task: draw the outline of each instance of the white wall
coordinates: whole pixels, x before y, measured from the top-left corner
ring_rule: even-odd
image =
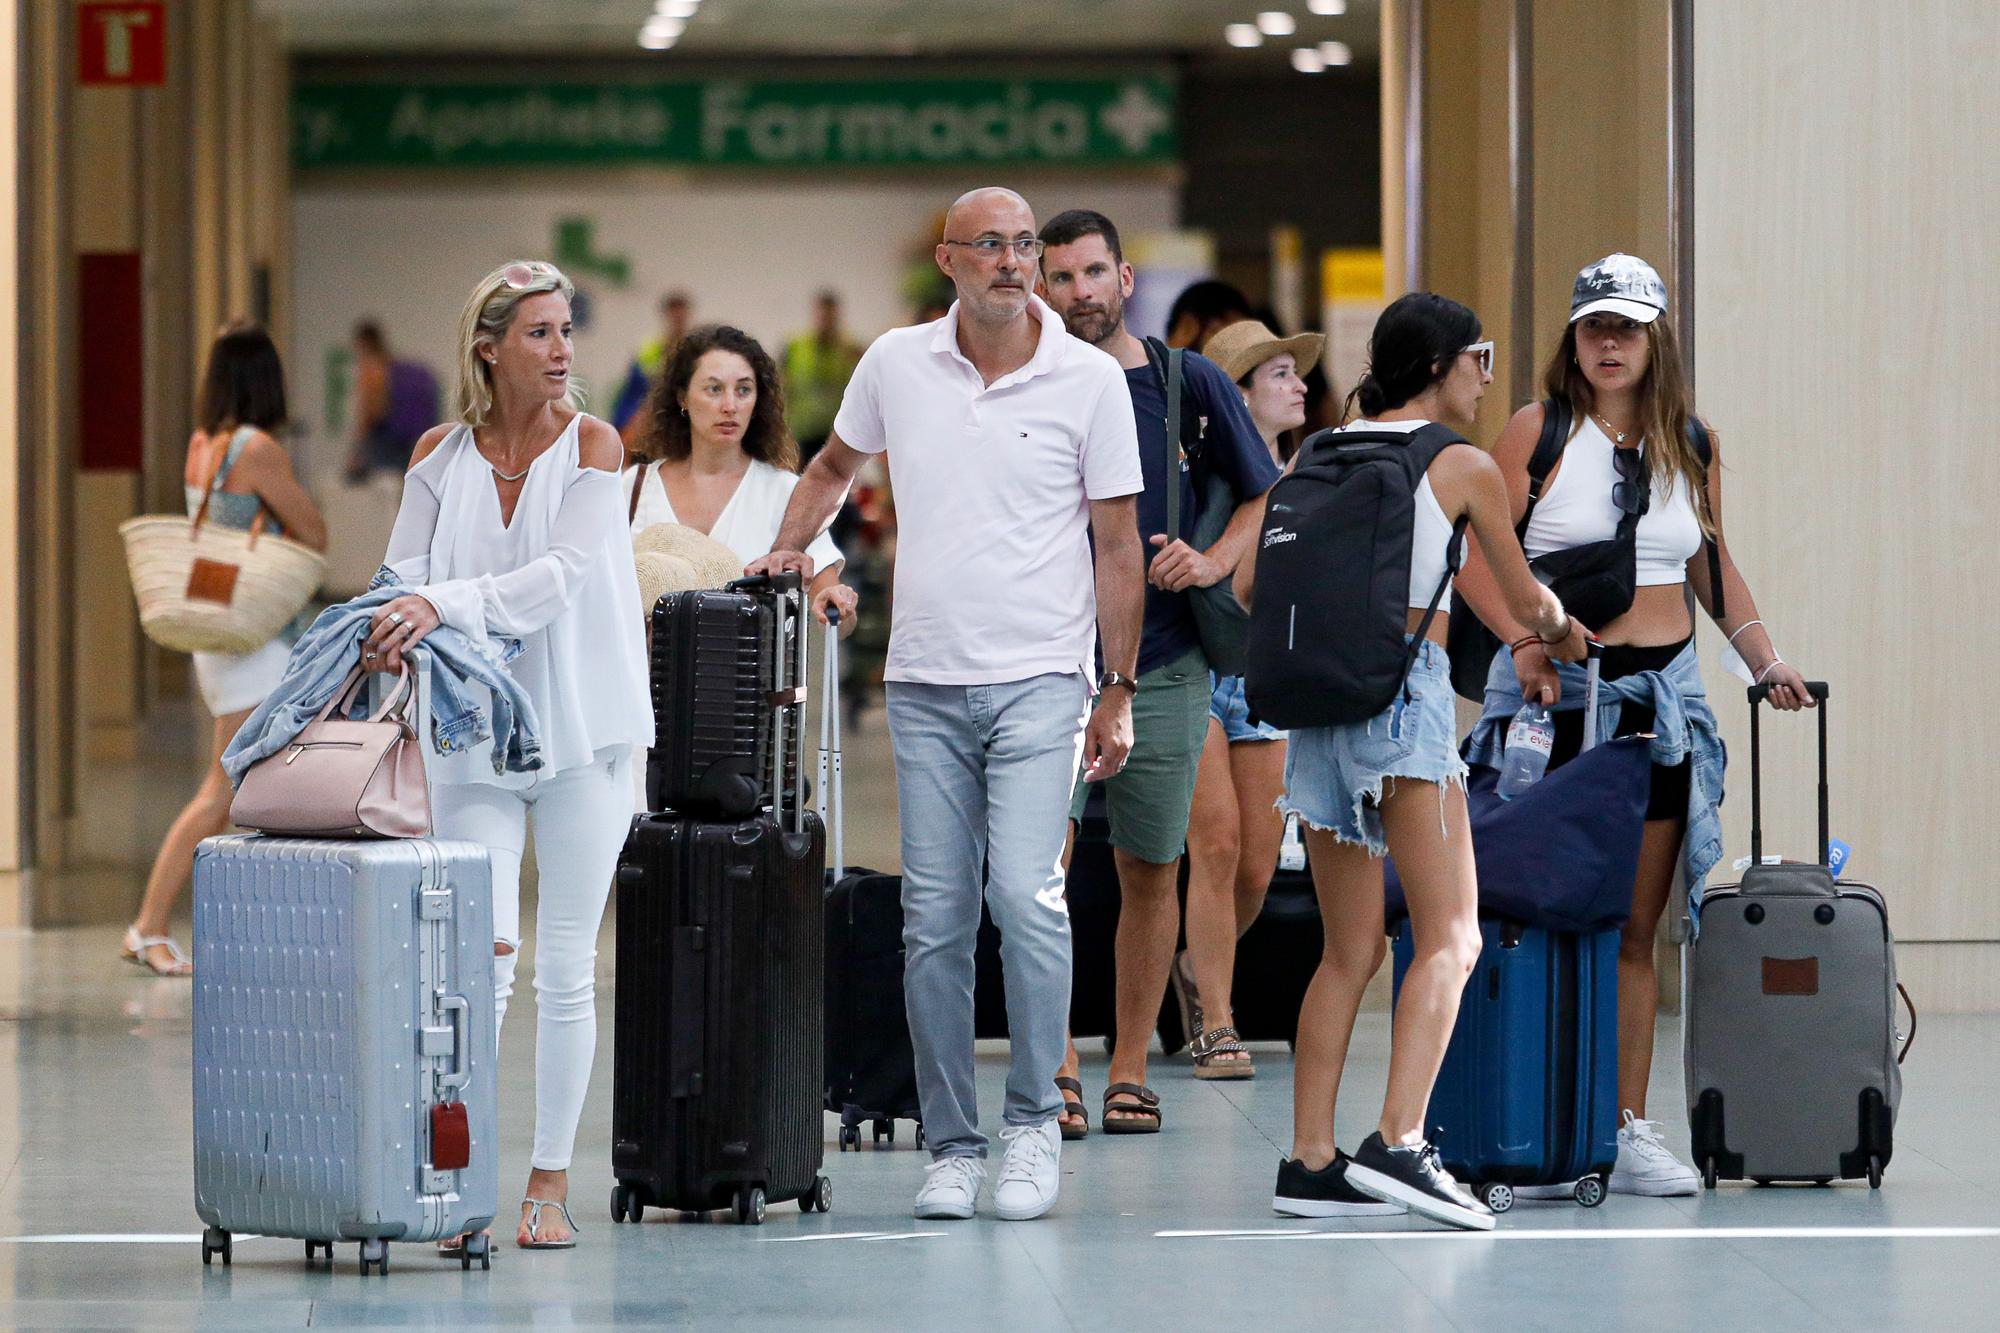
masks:
[[[2000,846],[1994,775],[2000,728],[1994,697],[2000,625],[1994,614],[2000,457],[1991,443],[2000,397],[1993,365],[2000,265],[1992,224],[2000,212],[2000,165],[1991,128],[2000,122],[2000,6],[1981,0],[1885,5],[1876,0],[1702,1],[1694,11],[1697,396],[1722,445],[1727,534],[1783,656],[1831,685],[1834,835],[1854,844],[1854,876],[1882,887],[1899,941],[1899,964],[1920,1008],[2000,1009],[2000,896],[1991,888]],[[1811,726],[1788,718],[1767,728],[1769,849],[1801,856],[1812,846]],[[1738,685],[1710,670],[1732,757],[1727,847],[1748,849],[1747,709]]]
[[[294,201],[295,319],[290,376],[295,418],[309,429],[307,470],[338,464],[338,451],[322,448],[327,352],[344,346],[351,322],[367,314],[381,319],[394,349],[430,362],[448,384],[457,315],[474,281],[506,259],[549,256],[557,219],[584,216],[596,221],[596,252],[630,256],[632,279],[623,289],[577,274],[596,302],[591,327],[577,335],[577,372],[596,389],[594,409],[608,412],[632,349],[655,328],[658,296],[669,287],[692,292],[697,320],[736,322],[771,347],[806,325],[814,292],[830,286],[844,295],[848,328],[864,338],[909,320],[901,286],[910,258],[934,239],[937,217],[958,192],[982,182],[939,177],[845,178],[649,175],[589,171],[570,177],[493,181],[451,172],[388,184],[301,179]],[[1109,182],[1080,174],[1042,174],[1011,177],[1043,219],[1068,206],[1094,206],[1132,233],[1169,228],[1177,221],[1176,187],[1162,177],[1128,176]]]

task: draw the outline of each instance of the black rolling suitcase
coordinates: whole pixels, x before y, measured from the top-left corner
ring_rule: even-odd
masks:
[[[896,1119],[916,1121],[916,1145],[924,1142],[903,983],[904,961],[901,877],[845,864],[838,628],[837,612],[827,632],[822,668],[822,694],[817,775],[818,814],[832,841],[825,916],[824,1023],[825,1109],[841,1116],[839,1150],[858,1149],[862,1124],[871,1124],[873,1142],[894,1141]]]
[[[830,1186],[822,1174],[822,972],[825,835],[820,818],[804,809],[803,785],[767,778],[780,796],[773,806],[736,821],[670,810],[637,818],[619,865],[613,1104],[613,1218],[638,1221],[647,1206],[699,1211],[731,1207],[738,1222],[761,1223],[766,1203],[798,1199],[802,1210],[830,1208]],[[774,771],[786,762],[780,728],[795,736],[804,696],[801,628],[805,612],[797,580],[789,577],[754,593],[768,608],[771,675],[765,681],[766,753]]]
[[[798,590],[796,574],[779,576],[780,595],[774,599],[762,579],[742,579],[721,590],[682,591],[661,597],[652,610],[650,672],[656,731],[647,766],[647,808],[657,811],[705,812],[727,818],[747,816],[773,803],[771,706],[768,700],[777,630],[772,620],[785,606],[783,589]],[[780,710],[786,719],[783,747],[788,766],[781,786],[789,785],[796,771],[797,710]]]

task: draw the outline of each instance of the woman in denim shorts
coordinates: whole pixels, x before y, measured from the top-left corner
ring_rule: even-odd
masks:
[[[1285,828],[1276,806],[1284,788],[1285,732],[1249,717],[1241,675],[1211,676],[1210,717],[1191,809],[1188,836],[1187,950],[1176,960],[1173,978],[1198,1079],[1246,1079],[1255,1076],[1250,1056],[1235,1027],[1230,998],[1238,938],[1257,920],[1272,878]],[[1281,439],[1306,422],[1305,379],[1323,352],[1325,336],[1313,332],[1282,339],[1258,320],[1247,320],[1224,328],[1211,338],[1204,353],[1236,383],[1251,418],[1272,458],[1283,467],[1289,456],[1281,450]]]
[[[1302,819],[1324,927],[1324,953],[1302,1006],[1297,1042],[1292,1153],[1279,1169],[1273,1207],[1282,1215],[1318,1217],[1412,1211],[1454,1226],[1490,1230],[1494,1216],[1445,1171],[1423,1133],[1423,1118],[1464,989],[1481,951],[1471,838],[1440,613],[1418,649],[1405,689],[1380,714],[1363,722],[1290,731],[1282,809]],[[1477,447],[1452,444],[1438,453],[1416,493],[1407,626],[1414,635],[1446,570],[1446,547],[1457,519],[1468,518],[1510,611],[1562,661],[1583,657],[1585,633],[1533,577],[1513,531],[1507,488],[1495,463]],[[1468,430],[1492,368],[1492,349],[1470,309],[1441,297],[1419,292],[1395,301],[1379,319],[1370,342],[1370,369],[1351,396],[1365,417],[1345,429],[1413,432],[1435,420]],[[1382,858],[1394,852],[1409,904],[1415,949],[1394,1017],[1387,1095],[1376,1128],[1350,1160],[1335,1147],[1335,1101],[1356,1012],[1385,954]],[[1238,594],[1249,600],[1254,568],[1238,573]]]

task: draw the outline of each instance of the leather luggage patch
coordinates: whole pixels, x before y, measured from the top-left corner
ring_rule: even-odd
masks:
[[[442,1103],[431,1106],[432,1150],[432,1167],[437,1171],[464,1170],[469,1165],[470,1135],[466,1106],[462,1103]]]
[[[1818,958],[1814,956],[1796,959],[1784,959],[1765,956],[1762,960],[1762,991],[1767,995],[1812,996],[1818,993]]]
[[[192,563],[185,595],[188,600],[211,602],[227,606],[232,602],[239,569],[236,565],[196,557]]]

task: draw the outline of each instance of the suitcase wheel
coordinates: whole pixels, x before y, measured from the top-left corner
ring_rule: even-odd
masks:
[[[894,1119],[876,1119],[872,1125],[872,1136],[873,1142],[878,1144],[886,1140],[892,1144],[895,1139]]]
[[[915,1132],[915,1146],[918,1150],[922,1150],[925,1146],[926,1142],[924,1131],[921,1121],[916,1123]]]
[[[832,1198],[832,1186],[829,1178],[821,1174],[810,1189],[799,1197],[798,1202],[801,1213],[808,1214],[815,1211],[825,1213],[830,1211]]]
[[[1604,1200],[1607,1192],[1604,1179],[1596,1174],[1580,1178],[1574,1185],[1573,1195],[1577,1203],[1586,1208],[1598,1207]]]
[[[231,1266],[233,1253],[231,1233],[220,1228],[211,1226],[205,1228],[202,1237],[202,1258],[205,1266],[211,1265],[213,1257],[219,1253],[225,1266]]]
[[[1714,1158],[1704,1158],[1701,1163],[1702,1180],[1704,1188],[1712,1190],[1717,1186],[1717,1168]]]
[[[1880,1189],[1883,1175],[1883,1167],[1880,1157],[1872,1154],[1869,1159],[1867,1178],[1871,1189]]]
[[[733,1216],[738,1225],[762,1225],[766,1215],[766,1194],[761,1186],[745,1186],[738,1191],[734,1201]]]
[[[490,1271],[492,1255],[492,1236],[482,1233],[476,1233],[468,1237],[461,1251],[461,1271],[469,1271],[474,1260],[478,1261],[482,1271]]]
[[[859,1137],[859,1126],[842,1124],[839,1133],[839,1151],[844,1152],[852,1150],[858,1151]]]
[[[642,1222],[645,1204],[638,1190],[630,1185],[622,1182],[614,1186],[610,1202],[611,1214],[615,1223],[631,1222]]]
[[[326,1257],[328,1272],[333,1268],[333,1243],[329,1241],[319,1241],[308,1239],[305,1243],[305,1253],[306,1263],[309,1268],[316,1267],[316,1255],[319,1250],[324,1249]]]
[[[387,1241],[377,1238],[363,1240],[360,1244],[360,1271],[362,1276],[368,1276],[373,1265],[383,1277],[389,1272],[389,1249]]]
[[[1515,1194],[1511,1186],[1500,1182],[1489,1182],[1480,1188],[1479,1196],[1484,1204],[1495,1214],[1505,1213],[1514,1206]]]

